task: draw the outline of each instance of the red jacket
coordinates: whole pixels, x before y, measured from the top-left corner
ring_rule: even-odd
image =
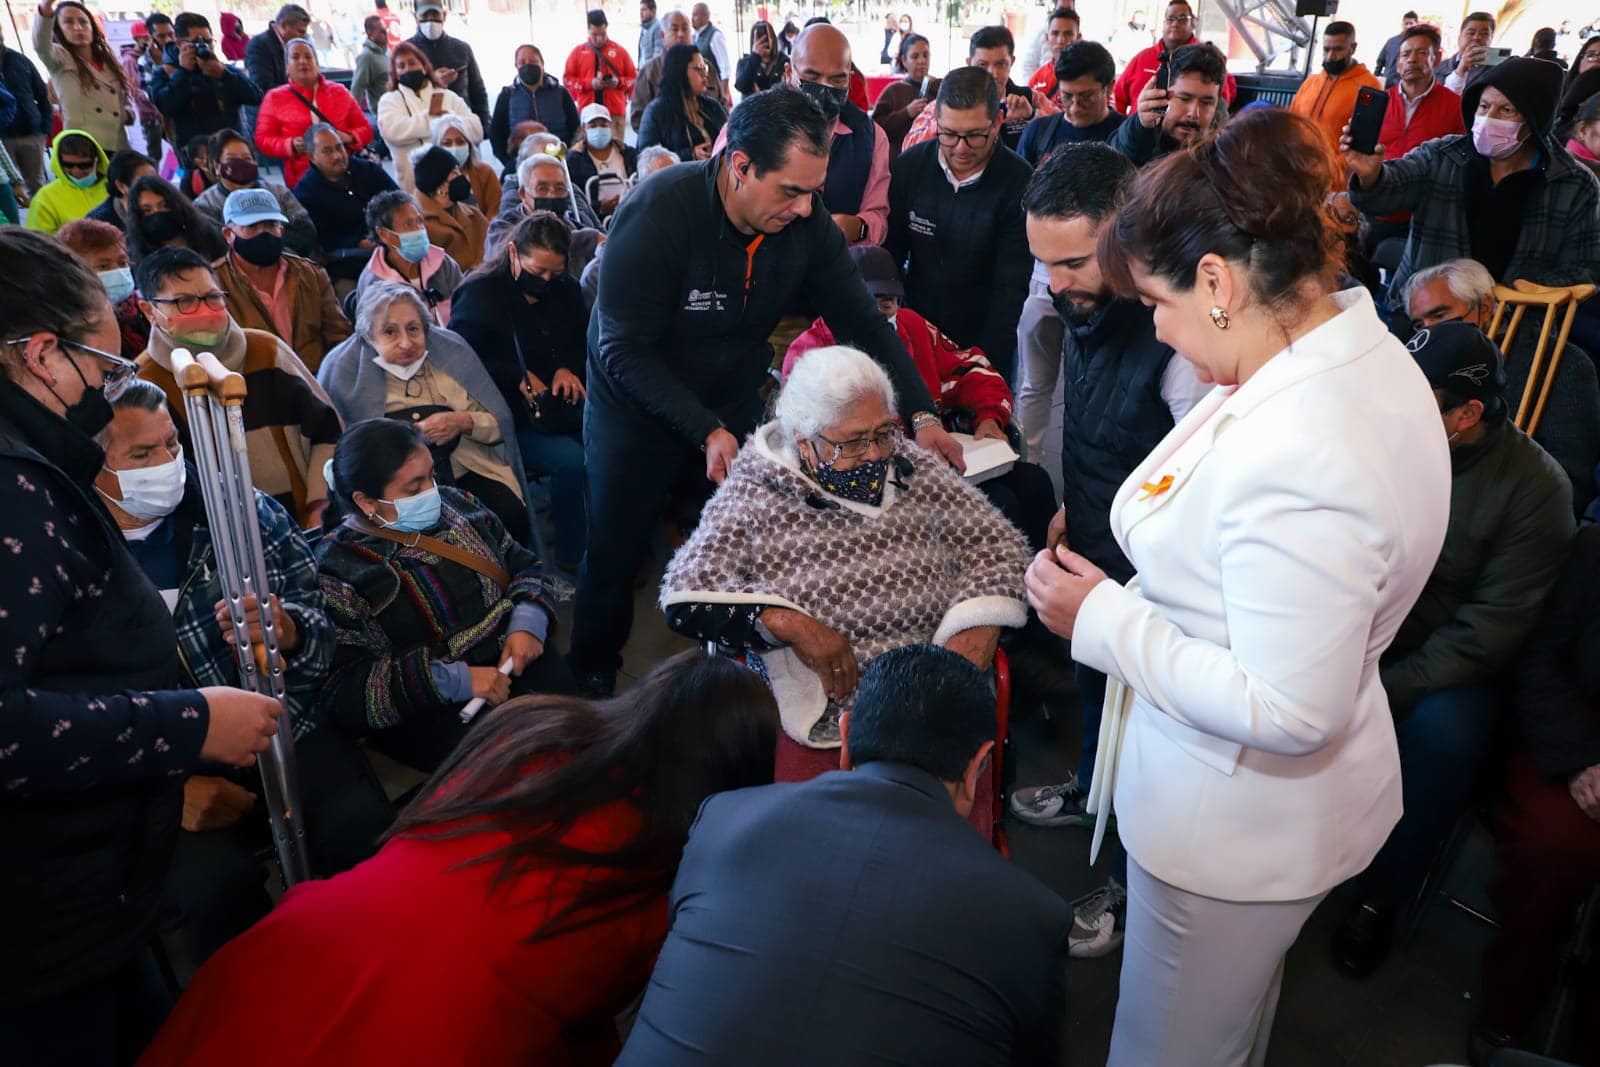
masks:
[[[596,91],[591,82],[599,74],[610,73],[618,78],[620,84],[606,90],[601,101],[613,117],[627,114],[628,101],[634,89],[637,73],[634,62],[625,49],[609,39],[598,57],[594,48],[586,41],[574,48],[568,57],[564,69],[563,84],[574,99],[579,110],[596,101]]]
[[[508,834],[480,833],[450,839],[406,837],[391,840],[372,858],[332,879],[304,883],[290,890],[270,914],[219,951],[199,971],[139,1063],[143,1067],[176,1064],[283,1067],[288,1064],[527,1064],[610,1065],[620,1051],[613,1020],[644,987],[669,924],[665,894],[636,909],[530,944],[524,939],[567,903],[584,880],[608,878],[606,869],[561,865],[533,871],[490,891],[496,863],[463,864],[511,840]],[[579,819],[563,840],[578,848],[611,849],[622,843],[638,825],[637,809],[620,802]]]
[[[1133,57],[1116,81],[1113,90],[1113,109],[1131,117],[1136,109],[1135,105],[1139,95],[1156,72],[1163,46],[1159,41]],[[1232,74],[1227,74],[1223,88],[1223,99],[1231,104],[1236,95],[1236,83]],[[1200,44],[1198,37],[1192,37],[1186,44]]]
[[[291,83],[271,89],[263,98],[256,121],[255,136],[257,147],[263,154],[283,161],[285,185],[292,190],[310,166],[309,158],[301,152],[303,135],[313,122],[321,121],[300,98],[307,94]],[[352,152],[372,142],[374,133],[359,105],[346,88],[325,78],[320,78],[309,99],[339,131],[353,134],[356,140]]]
[[[1027,85],[1030,90],[1052,100],[1059,105],[1060,101],[1056,99],[1058,83],[1053,66],[1053,62],[1045,62],[1029,79]]]
[[[1466,131],[1460,95],[1436,81],[1430,90],[1425,93],[1408,125],[1406,121],[1404,100],[1399,83],[1388,89],[1389,101],[1379,141],[1385,148],[1385,160],[1397,160],[1425,142],[1441,137],[1461,134]],[[1403,222],[1410,219],[1411,212],[1403,212],[1380,218],[1386,222]]]
[[[992,417],[1003,428],[1011,421],[1013,396],[1003,377],[992,368],[983,352],[977,347],[962,349],[919,314],[907,308],[901,308],[896,315],[896,329],[931,395],[935,398],[941,412],[953,408],[969,408],[975,412],[975,423]],[[812,349],[834,345],[836,341],[823,319],[819,318],[792,342],[785,355],[782,372],[785,381],[797,360]]]

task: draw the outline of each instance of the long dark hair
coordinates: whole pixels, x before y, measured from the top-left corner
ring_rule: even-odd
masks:
[[[55,7],[52,22],[51,36],[54,44],[58,45],[71,56],[80,82],[86,83],[100,80],[99,76],[66,41],[58,23],[61,10],[70,7],[81,10],[89,20],[91,26],[90,59],[113,81],[121,94],[127,91],[126,78],[119,62],[112,50],[100,24],[86,6],[78,0],[59,0]]]
[[[902,75],[910,74],[907,61],[910,48],[919,43],[928,44],[928,38],[920,34],[907,32],[903,34],[893,62],[893,72]]]
[[[588,881],[573,901],[529,933],[529,942],[551,937],[639,908],[671,886],[692,824],[704,799],[717,792],[770,783],[778,718],[773,694],[756,674],[732,661],[690,649],[660,664],[626,694],[599,703],[561,696],[525,696],[496,707],[463,741],[391,827],[389,834],[451,838],[497,831],[511,834],[510,843],[487,850],[470,863],[496,863],[495,886],[553,864],[606,868],[608,876]],[[623,800],[633,805],[641,820],[635,833],[618,847],[596,850],[566,844],[561,838],[585,816]]]
[[[658,96],[673,113],[681,116],[685,114],[685,102],[696,94],[692,92],[688,78],[688,70],[691,63],[701,54],[693,44],[681,44],[668,49],[664,56],[660,89]]]
[[[170,183],[155,175],[146,175],[134,181],[126,194],[124,223],[130,260],[135,263],[154,250],[145,246],[137,206],[140,193],[150,191],[159,195],[180,220],[184,245],[198,252],[211,262],[228,253],[228,247],[218,227],[195,208],[192,202]]]
[[[512,229],[505,240],[492,249],[489,254],[471,273],[472,278],[510,274],[509,246],[514,245],[520,254],[530,254],[536,249],[542,248],[570,258],[572,228],[567,222],[552,212],[536,211],[520,220]]]

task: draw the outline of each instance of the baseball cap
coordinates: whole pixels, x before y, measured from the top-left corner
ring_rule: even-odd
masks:
[[[585,126],[591,121],[602,118],[609,120],[611,116],[609,109],[602,103],[591,103],[583,108],[580,113],[580,124]]]
[[[419,17],[428,13],[435,13],[444,14],[444,10],[441,4],[430,0],[424,0],[424,2],[420,3],[415,6],[415,15]]]
[[[288,222],[274,194],[266,189],[247,188],[236,190],[229,194],[224,204],[223,217],[225,225],[245,226],[266,221]]]
[[[1506,378],[1499,350],[1477,326],[1459,321],[1447,321],[1418,331],[1406,345],[1432,387],[1468,399],[1478,399],[1489,413],[1503,408]]]
[[[849,253],[856,264],[868,291],[874,298],[882,296],[904,297],[904,290],[893,257],[886,249],[878,245],[864,244],[851,247]]]

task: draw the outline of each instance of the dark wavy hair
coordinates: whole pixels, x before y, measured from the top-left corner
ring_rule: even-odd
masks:
[[[701,54],[694,44],[681,44],[670,47],[663,56],[661,81],[658,98],[677,115],[682,115],[685,101],[693,95],[688,78],[689,65]]]
[[[128,190],[125,201],[125,229],[130,260],[136,264],[155,249],[146,247],[139,223],[138,200],[141,193],[147,191],[157,193],[180,221],[184,245],[198,252],[211,262],[228,253],[228,246],[216,224],[200,213],[189,199],[170,183],[155,175],[146,175],[135,180]]]
[[[717,792],[771,783],[778,726],[777,706],[766,683],[740,663],[689,649],[660,664],[627,693],[601,702],[546,695],[521,696],[497,707],[461,743],[392,826],[388,834],[448,838],[508,832],[511,842],[488,848],[469,863],[496,863],[495,886],[553,864],[605,868],[606,876],[588,880],[572,902],[528,933],[531,943],[644,907],[671,887],[691,827],[704,800]],[[612,848],[590,849],[563,843],[563,836],[584,817],[621,801],[636,809],[640,824],[627,840]]]
[[[80,81],[86,83],[98,80],[95,70],[68,45],[60,28],[59,19],[61,12],[68,7],[76,8],[84,13],[91,25],[90,57],[106,76],[114,81],[122,93],[127,92],[126,78],[117,57],[113,51],[99,22],[85,4],[77,0],[58,0],[52,17],[51,38],[53,43],[60,46],[71,58]]]
[[[572,240],[572,227],[554,212],[539,210],[524,217],[512,228],[505,241],[501,242],[470,274],[474,278],[506,274],[510,273],[509,246],[515,246],[519,254],[530,254],[536,249],[544,249],[569,258]]]
[[[929,44],[928,38],[918,33],[905,33],[902,37],[893,62],[893,73],[904,75],[909,73],[907,62],[908,55],[911,48],[918,43]]]

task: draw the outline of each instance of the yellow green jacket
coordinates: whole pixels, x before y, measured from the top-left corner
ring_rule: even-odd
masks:
[[[69,222],[83,217],[105,200],[108,194],[106,179],[108,160],[98,141],[85,131],[77,129],[64,129],[53,139],[49,155],[50,169],[57,177],[40,188],[28,207],[26,227],[52,235]],[[97,183],[87,187],[79,187],[68,179],[57,164],[57,153],[62,139],[71,134],[79,134],[94,144],[97,157]]]

